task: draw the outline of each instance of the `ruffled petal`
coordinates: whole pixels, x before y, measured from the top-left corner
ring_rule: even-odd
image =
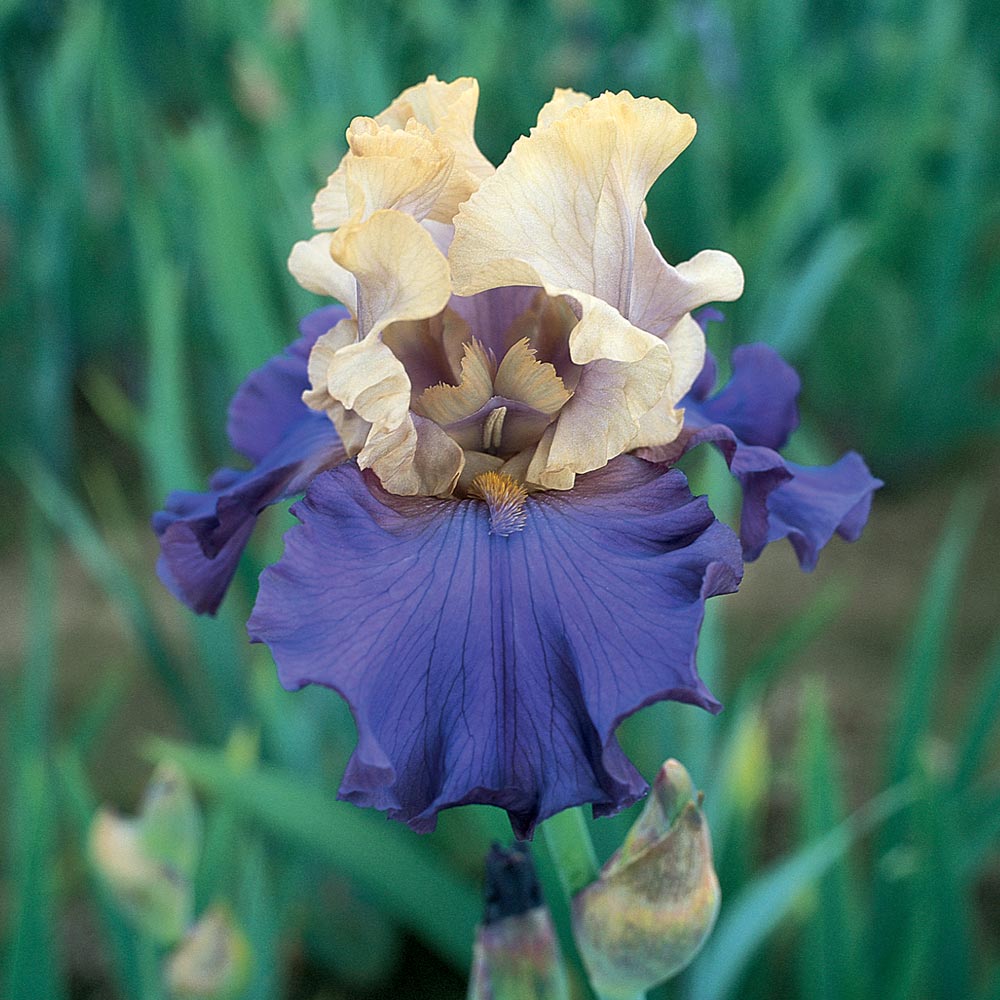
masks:
[[[374,478],[347,464],[317,478],[294,511],[303,523],[287,534],[284,559],[263,574],[249,634],[272,647],[282,683],[291,690],[313,682],[334,688],[349,702],[358,726],[358,745],[345,773],[340,796],[359,805],[378,807],[420,831],[433,829],[439,809],[477,801],[507,809],[517,836],[529,837],[536,823],[565,808],[590,801],[599,816],[625,807],[643,793],[645,785],[613,735],[621,719],[654,700],[672,699],[719,709],[695,670],[695,650],[706,597],[735,590],[742,571],[738,544],[729,529],[717,522],[703,499],[692,498],[683,475],[624,456],[600,471],[579,479],[572,493],[528,496],[524,528],[507,535],[493,534],[486,502],[402,498],[384,492]]]
[[[709,354],[704,370],[683,402],[685,409],[684,430],[676,440],[666,446],[640,449],[637,453],[651,461],[672,462],[697,445],[712,442],[720,449],[744,492],[739,530],[745,560],[755,561],[769,542],[788,537],[804,570],[814,569],[820,551],[836,533],[851,542],[859,536],[868,516],[874,492],[884,484],[872,475],[861,457],[851,451],[829,467],[805,467],[789,461],[778,453],[798,424],[797,397],[800,383],[796,372],[767,345],[757,344],[735,348],[732,358],[733,377],[715,396],[708,395],[715,378],[715,361]]]
[[[288,269],[302,287],[311,292],[331,297],[344,304],[353,312],[356,308],[357,289],[353,275],[334,261],[330,253],[332,233],[322,232],[308,240],[295,243],[288,260]]]
[[[795,371],[776,351],[763,343],[736,347],[732,354],[732,375],[728,383],[713,397],[707,398],[712,386],[701,381],[691,394],[699,403],[697,410],[703,423],[718,423],[729,427],[744,443],[781,450],[799,423],[797,400],[801,385],[799,377]],[[712,358],[711,370],[714,383],[715,362]]]
[[[418,221],[430,215],[442,193],[454,166],[454,153],[432,136],[427,128],[411,120],[403,130],[381,125],[371,118],[355,118],[346,134],[352,154],[343,161],[348,215],[340,219],[324,218],[324,227],[335,228],[351,221],[362,221],[379,209],[394,209],[410,215]]]
[[[478,81],[471,77],[462,77],[446,83],[432,74],[422,83],[404,90],[376,120],[402,128],[411,117],[428,128],[438,137],[447,142],[454,151],[459,166],[482,180],[494,172],[494,167],[479,150],[474,139],[474,127],[479,95]]]
[[[227,431],[233,447],[257,465],[248,472],[222,468],[213,475],[208,492],[175,491],[167,498],[163,510],[153,516],[153,525],[162,545],[157,574],[172,593],[198,613],[214,613],[222,600],[261,510],[269,505],[302,492],[311,478],[319,471],[347,458],[336,431],[326,418],[307,409],[301,397],[309,385],[307,371],[308,357],[315,343],[349,315],[342,306],[329,306],[313,311],[300,321],[298,339],[254,372],[240,386],[230,404]]]
[[[807,467],[788,462],[784,463],[792,478],[772,493],[768,501],[768,542],[787,537],[795,550],[802,568],[809,571],[815,567],[820,551],[835,533],[849,542],[859,537],[869,515],[874,492],[883,485],[881,481],[872,477],[863,459],[856,452],[848,452],[832,465],[823,467]],[[756,558],[763,545],[756,551],[751,550],[748,558]]]
[[[662,101],[610,93],[593,100],[571,91],[557,91],[530,136],[518,141],[502,165],[459,210],[449,256],[456,292],[467,296],[505,285],[539,285],[551,296],[566,296],[578,305],[578,321],[569,335],[569,353],[574,364],[590,366],[550,437],[549,462],[536,482],[553,489],[558,481],[572,485],[572,474],[592,471],[631,446],[650,444],[654,429],[675,435],[681,424],[670,412],[700,370],[700,352],[680,324],[689,310],[717,298],[736,298],[742,290],[742,272],[730,256],[710,250],[674,269],[657,252],[642,218],[643,201],[654,180],[688,144],[696,131],[693,120]],[[667,336],[675,330],[680,366],[673,361]],[[662,412],[641,426],[642,417],[656,406]],[[588,441],[578,437],[586,425]],[[696,323],[689,326],[703,340]]]
[[[357,285],[357,318],[361,337],[374,336],[395,321],[425,319],[443,310],[451,294],[448,260],[438,250],[430,234],[405,213],[380,209],[363,223],[347,225],[332,234],[329,250],[333,260],[352,275]]]
[[[198,613],[215,613],[235,573],[238,561],[262,509],[302,492],[317,473],[344,460],[346,456],[332,423],[320,414],[309,411],[300,401],[301,418],[290,425],[277,444],[248,472],[224,469],[214,475],[208,493],[177,491],[169,495],[162,510],[153,516],[153,527],[162,547],[157,569],[160,579],[177,598]]]
[[[364,433],[363,445],[356,452],[362,468],[373,468],[387,488],[405,495],[447,493],[456,483],[462,467],[462,452],[442,430],[409,414],[412,385],[403,363],[381,339],[381,333],[395,323],[426,320],[443,311],[451,295],[448,263],[430,236],[412,217],[395,210],[379,210],[364,222],[349,224],[333,234],[330,251],[337,263],[352,274],[357,284],[357,320],[345,320],[316,343],[309,361],[310,390],[303,395],[308,406],[326,413],[347,433],[352,454]]]
[[[477,148],[473,134],[478,97],[478,84],[473,78],[462,78],[447,84],[432,76],[423,83],[405,90],[387,109],[373,118],[355,118],[347,132],[349,150],[316,198],[313,207],[313,222],[316,229],[333,229],[383,208],[396,208],[421,219],[450,224],[458,207],[478,186],[481,179],[493,173],[493,168]]]

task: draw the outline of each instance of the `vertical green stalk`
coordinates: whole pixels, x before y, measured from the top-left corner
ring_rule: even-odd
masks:
[[[578,806],[562,811],[544,822],[542,829],[550,856],[567,899],[570,903],[574,895],[598,878],[599,870],[597,858],[583,812]],[[590,990],[596,1000],[645,1000],[645,991],[628,998],[617,996],[613,997],[597,992],[591,985]]]
[[[577,807],[560,812],[546,821],[542,828],[548,848],[565,894],[569,899],[598,877],[598,862],[581,808]]]

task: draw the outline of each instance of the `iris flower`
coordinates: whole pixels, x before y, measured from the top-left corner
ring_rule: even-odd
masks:
[[[653,183],[695,136],[695,122],[662,100],[559,90],[497,169],[479,152],[472,134],[479,87],[472,78],[445,83],[430,76],[373,118],[355,118],[347,132],[349,150],[313,203],[315,236],[294,246],[288,266],[303,287],[336,301],[305,318],[298,341],[249,377],[229,408],[229,439],[253,467],[216,473],[208,493],[173,493],[153,522],[162,546],[159,575],[179,598],[199,613],[216,611],[261,509],[304,491],[280,561],[264,571],[248,631],[272,650],[283,686],[327,685],[346,699],[357,723],[358,741],[343,778],[340,796],[430,831],[441,808],[482,802],[505,808],[517,836],[529,837],[537,822],[567,807],[590,802],[596,815],[615,813],[648,788],[614,734],[624,717],[657,700],[671,699],[718,712],[720,705],[698,676],[694,657],[706,599],[738,588],[744,559],[755,559],[767,542],[788,536],[807,569],[834,532],[857,538],[878,484],[856,454],[826,468],[797,467],[779,454],[797,420],[798,377],[771,349],[760,345],[736,349],[731,380],[714,394],[715,368],[692,310],[741,295],[743,272],[730,254],[709,249],[673,266],[660,255],[646,226],[644,198]],[[739,539],[691,490],[675,462],[685,451],[708,440],[721,449],[744,493]]]

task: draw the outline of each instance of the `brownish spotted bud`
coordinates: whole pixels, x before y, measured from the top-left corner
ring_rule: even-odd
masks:
[[[555,931],[547,908],[542,901],[537,879],[527,849],[517,844],[507,852],[495,844],[487,857],[486,903],[483,923],[477,929],[468,994],[468,1000],[569,1000],[568,984]]]
[[[630,998],[677,974],[690,963],[709,935],[719,910],[720,889],[713,865],[709,829],[687,771],[676,760],[669,760],[662,766],[644,809],[620,848],[602,869],[599,879],[574,896],[572,908],[575,938],[594,987],[606,997]]]

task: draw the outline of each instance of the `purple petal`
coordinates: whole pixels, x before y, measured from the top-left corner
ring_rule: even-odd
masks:
[[[816,566],[819,553],[835,532],[847,541],[857,540],[868,518],[874,491],[882,485],[881,481],[873,478],[861,456],[854,452],[849,452],[832,465],[824,467],[807,467],[785,462],[793,477],[774,491],[768,498],[768,542],[787,537],[793,546],[803,569],[810,570]],[[762,545],[747,558],[757,558]]]
[[[815,568],[819,552],[836,532],[849,541],[858,538],[869,514],[873,493],[884,484],[872,476],[861,457],[850,452],[830,467],[804,467],[786,460],[778,452],[798,423],[797,401],[799,377],[771,348],[758,343],[733,350],[733,376],[716,395],[709,397],[716,370],[714,358],[707,356],[705,368],[682,404],[685,409],[685,427],[679,438],[667,446],[639,450],[640,457],[670,464],[701,443],[712,442],[719,448],[744,492],[740,523],[740,537],[745,561],[754,561],[768,543],[788,536],[805,571]]]
[[[699,425],[721,424],[730,428],[736,437],[746,444],[759,445],[778,450],[784,446],[800,421],[796,402],[800,389],[800,381],[796,372],[771,348],[763,344],[736,347],[732,355],[732,375],[728,383],[713,397],[705,399],[712,386],[704,386],[699,376],[696,386],[703,389],[692,416]],[[711,365],[705,364],[714,374],[715,366],[713,358]]]
[[[647,787],[614,738],[623,718],[650,702],[669,698],[718,710],[718,704],[696,674],[695,652],[706,597],[736,590],[742,570],[738,543],[730,530],[716,521],[703,498],[692,498],[683,475],[626,456],[579,480],[573,491],[529,496],[525,528],[506,537],[490,533],[489,509],[484,502],[395,497],[382,491],[374,478],[348,463],[317,478],[293,511],[303,523],[288,532],[284,558],[265,572],[249,628],[252,639],[270,644],[282,684],[291,690],[313,682],[334,688],[348,701],[358,726],[358,742],[340,789],[342,799],[382,809],[420,831],[433,829],[439,809],[467,803],[488,803],[507,809],[516,835],[528,838],[537,822],[567,807],[589,802],[600,816],[632,803]]]
[[[274,357],[250,374],[237,391],[229,407],[227,432],[234,449],[253,461],[260,461],[277,446],[292,425],[302,417],[304,409],[301,399],[302,393],[309,388],[306,359],[316,339],[350,314],[341,306],[328,306],[317,310],[303,318],[299,325],[301,336],[280,355]]]
[[[701,402],[710,394],[717,381],[717,366],[715,358],[711,351],[706,350],[705,361],[702,369],[689,391],[688,397],[685,401],[686,405],[693,401]]]
[[[225,468],[214,475],[209,493],[174,492],[167,498],[164,509],[153,516],[153,526],[162,547],[156,570],[164,584],[180,600],[198,613],[215,613],[224,595],[258,516],[265,507],[302,492],[317,472],[343,461],[346,456],[331,422],[325,415],[309,411],[299,399],[300,417],[253,469],[243,472]]]
[[[470,297],[452,296],[449,306],[468,323],[474,337],[493,352],[498,359],[503,357],[506,349],[505,336],[513,322],[526,311],[539,291],[538,287],[520,286],[506,286],[484,291]]]

